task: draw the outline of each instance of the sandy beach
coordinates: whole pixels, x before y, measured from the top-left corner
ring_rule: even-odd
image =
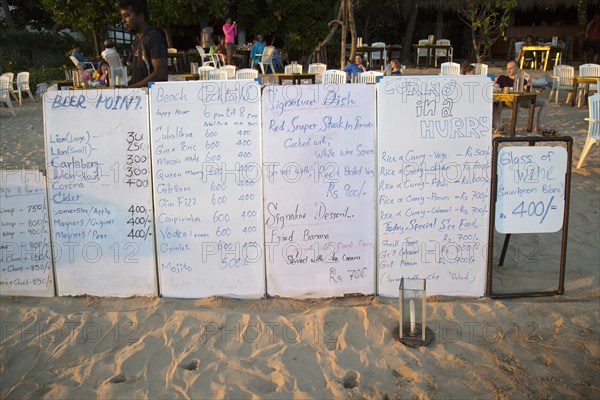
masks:
[[[371,296],[307,300],[272,298],[260,300],[240,300],[214,297],[196,300],[145,298],[54,297],[46,299],[19,297],[0,297],[0,399],[75,399],[88,398],[115,399],[148,398],[227,399],[342,398],[374,399],[557,398],[599,398],[600,386],[600,149],[594,145],[581,169],[575,168],[588,133],[588,109],[566,106],[563,91],[558,105],[550,104],[545,127],[573,138],[572,184],[564,296],[510,299],[429,297],[428,302],[428,324],[436,336],[432,344],[414,350],[393,339],[393,331],[398,325],[398,299]],[[512,245],[518,249],[518,243],[536,244],[528,263],[519,263],[520,251],[510,252],[504,267],[494,268],[494,290],[499,291],[553,290],[557,287],[561,236],[557,234],[515,236]],[[26,99],[14,118],[6,107],[0,108],[0,169],[35,169],[44,167],[42,104]],[[526,113],[520,112],[517,136],[532,135],[524,130]],[[504,113],[504,127],[508,126],[509,112]],[[495,245],[501,246],[501,235],[497,235]],[[407,73],[428,73],[409,69]],[[548,98],[550,88],[541,95]]]

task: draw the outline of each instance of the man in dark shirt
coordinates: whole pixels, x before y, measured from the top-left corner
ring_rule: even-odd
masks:
[[[507,75],[499,75],[495,84],[495,88],[502,91],[506,88],[513,87],[514,79],[517,74],[522,74],[514,60],[509,60],[506,65]],[[535,104],[539,109],[534,130],[535,134],[548,135],[556,135],[556,130],[547,130],[542,127],[548,107],[548,100],[537,95]],[[494,133],[503,133],[501,118],[501,109],[497,103],[494,103],[493,108],[493,116],[492,123]],[[528,92],[531,83],[524,79],[524,87]]]
[[[131,32],[136,34],[132,47],[132,58],[129,66],[131,73],[131,77],[129,87],[146,87],[150,81],[168,81],[167,48],[166,43],[163,37],[156,28],[149,25],[147,18],[148,13],[147,8],[147,2],[144,0],[120,0],[119,5],[122,22],[125,28]]]

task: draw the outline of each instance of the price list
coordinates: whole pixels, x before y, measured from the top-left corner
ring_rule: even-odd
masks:
[[[50,247],[47,202],[44,175],[38,171],[20,170],[16,171],[0,171],[0,295],[15,295],[49,297],[54,295],[54,288]]]
[[[46,131],[46,152],[53,246],[59,295],[80,295],[85,294],[107,296],[155,295],[156,290],[149,151],[149,137],[147,117],[147,94],[141,89],[119,89],[115,90],[85,90],[49,92],[44,105],[44,115]]]
[[[501,233],[548,233],[555,232],[561,229],[563,225],[565,195],[565,179],[567,167],[567,152],[565,148],[556,146],[518,147],[513,146],[500,149],[497,159],[498,173],[498,182],[495,223],[496,230]]]
[[[339,296],[350,293],[371,294],[375,292],[375,131],[375,85],[354,84],[350,85],[321,85],[267,86],[263,96],[263,119],[265,182],[265,243],[270,250],[267,262],[268,294],[292,297]]]
[[[397,297],[401,278],[416,279],[427,279],[428,294],[483,296],[485,280],[491,170],[491,82],[484,77],[400,77],[382,79],[378,93],[380,120],[379,129],[378,202],[378,274],[379,294]]]
[[[231,81],[168,82],[152,85],[150,92],[150,106],[158,266],[161,295],[168,297],[196,298],[217,295],[257,298],[264,295],[264,257],[262,221],[262,176],[260,164],[260,86],[254,81],[237,80]]]

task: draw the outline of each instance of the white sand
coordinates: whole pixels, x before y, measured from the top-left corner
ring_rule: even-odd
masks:
[[[249,301],[215,298],[192,301],[152,298],[0,298],[0,399],[134,398],[317,398],[598,398],[600,394],[600,179],[600,150],[595,145],[581,170],[573,169],[565,296],[503,300],[451,298],[429,298],[429,324],[437,338],[427,348],[411,349],[391,338],[398,319],[398,300],[375,297],[360,297],[306,301],[279,299]],[[510,252],[505,267],[495,269],[494,288],[499,291],[541,290],[556,289],[560,234],[514,237],[514,243],[536,244],[536,250],[525,264],[523,252]],[[7,108],[0,108],[0,153],[3,168],[35,168],[43,164],[43,131],[40,105],[26,101],[13,118]],[[577,161],[587,134],[586,110],[551,104],[546,125],[574,138],[573,166]],[[518,126],[524,126],[525,112],[521,112]]]

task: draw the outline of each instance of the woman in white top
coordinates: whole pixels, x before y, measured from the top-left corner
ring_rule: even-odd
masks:
[[[114,46],[110,41],[106,40],[105,42],[104,40],[105,51],[104,49],[101,53],[101,57],[105,60],[107,55],[118,53],[117,52]]]

